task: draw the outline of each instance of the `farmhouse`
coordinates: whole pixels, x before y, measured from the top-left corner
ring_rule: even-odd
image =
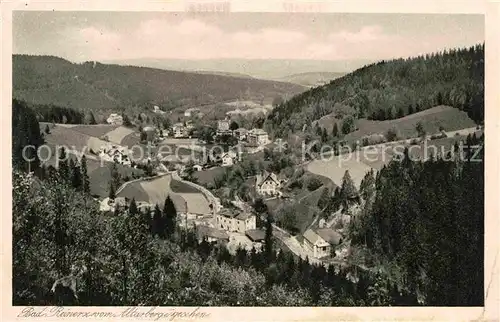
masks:
[[[126,148],[121,146],[115,145],[105,145],[100,147],[99,153],[99,157],[103,160],[128,166],[132,165],[129,157],[130,151]]]
[[[237,154],[233,151],[229,150],[231,151],[229,151],[221,155],[222,166],[232,166],[237,156]]]
[[[227,117],[223,120],[218,120],[217,131],[217,135],[232,135],[232,133],[230,130],[230,122],[228,118]]]
[[[268,133],[262,129],[260,129],[254,128],[247,133],[247,139],[249,146],[257,147],[265,145],[269,143],[269,140]]]
[[[239,212],[238,210],[230,209],[222,209],[216,216],[216,227],[220,228],[230,232],[234,232],[245,233],[247,230],[256,229],[256,218],[253,214],[246,212]]]
[[[261,195],[269,196],[273,196],[279,194],[279,190],[284,182],[284,178],[279,178],[275,173],[265,171],[264,172],[256,176],[256,184],[255,188],[257,193]]]
[[[110,114],[106,121],[108,124],[121,125],[123,124],[123,117],[121,115],[117,114]]]
[[[184,125],[183,123],[177,123],[173,125],[173,134],[174,138],[184,138],[188,136],[188,130]]]
[[[233,135],[240,141],[245,141],[247,137],[248,130],[244,128],[239,128],[233,132]]]
[[[209,243],[220,242],[228,242],[229,240],[229,235],[225,231],[207,226],[208,225],[198,225],[200,226],[196,226],[196,234],[199,242],[200,242],[204,239],[206,239]]]
[[[304,247],[313,253],[313,257],[318,258],[329,256],[332,252],[332,248],[340,244],[342,240],[342,236],[337,232],[332,229],[328,228],[321,228],[316,230],[308,229],[303,235],[303,243]]]

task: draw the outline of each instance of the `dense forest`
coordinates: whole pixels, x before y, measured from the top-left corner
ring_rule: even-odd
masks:
[[[444,306],[462,305],[483,306],[484,272],[484,135],[477,139],[474,135],[468,137],[465,146],[465,150],[461,152],[458,144],[444,159],[431,159],[425,162],[411,161],[407,149],[401,160],[394,160],[375,175],[371,172],[366,175],[361,186],[360,191],[366,201],[362,212],[353,222],[350,235],[354,244],[368,248],[371,258],[378,263],[370,264],[388,268],[389,275],[407,288],[408,293],[417,294],[420,302],[427,305]]]
[[[398,118],[439,105],[448,105],[467,112],[470,118],[481,124],[484,119],[484,43],[469,48],[444,50],[444,52],[424,55],[412,58],[383,61],[365,66],[351,73],[332,81],[327,85],[317,87],[296,96],[278,106],[269,115],[266,121],[266,128],[277,136],[284,137],[288,134],[295,133],[303,130],[303,126],[330,114],[340,120],[350,117],[355,119],[366,118],[377,120],[386,120]]]

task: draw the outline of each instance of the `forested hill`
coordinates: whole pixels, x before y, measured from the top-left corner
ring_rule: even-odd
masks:
[[[275,108],[268,118],[266,126],[278,135],[301,130],[304,124],[308,124],[326,115],[333,114],[338,120],[350,115],[356,118],[366,118],[380,120],[393,119],[438,105],[449,105],[466,111],[473,120],[479,123],[484,120],[484,43],[468,48],[447,50],[443,52],[424,55],[412,58],[383,61],[365,66],[326,85],[312,89],[296,96]]]
[[[143,67],[102,64],[97,62],[73,63],[58,57],[45,56],[13,55],[13,97],[36,105],[54,105],[84,111],[96,111],[133,108],[152,108],[153,103],[166,110],[172,107],[210,104],[242,98],[251,100],[266,99],[270,101],[277,96],[291,96],[302,92],[305,88],[299,85],[282,82],[240,77],[172,71]]]

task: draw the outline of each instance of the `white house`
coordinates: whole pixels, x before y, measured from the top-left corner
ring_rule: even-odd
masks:
[[[264,172],[256,176],[256,184],[255,188],[257,193],[261,195],[268,196],[272,196],[276,195],[280,193],[279,191],[284,183],[284,179],[280,178],[275,174],[271,172],[264,171]]]
[[[254,128],[247,133],[247,140],[249,145],[252,146],[256,147],[265,145],[269,143],[269,140],[268,133],[262,129],[260,129]]]
[[[228,242],[229,240],[229,235],[225,231],[204,225],[199,225],[197,226],[196,227],[196,234],[199,242],[200,242],[204,239],[208,241],[207,242],[211,243],[218,242]]]
[[[155,106],[157,105],[153,106],[153,112],[159,114],[165,114],[166,112],[162,110],[157,106]]]
[[[123,117],[121,115],[117,114],[110,114],[106,121],[109,124],[122,125],[123,123]]]
[[[225,120],[218,120],[217,129],[217,135],[232,135],[232,133],[230,129],[230,120],[227,118],[223,119]]]
[[[99,154],[100,158],[106,161],[113,162],[124,165],[129,166],[131,165],[131,161],[129,155],[132,153],[126,148],[121,146],[115,145],[105,145],[100,147]]]
[[[230,151],[227,152],[222,154],[221,158],[222,164],[222,166],[232,166],[234,163],[236,159],[237,155],[235,152],[230,150]]]
[[[332,229],[328,228],[321,228],[319,229],[308,229],[303,235],[303,246],[307,249],[312,252],[314,258],[319,258],[332,255],[332,248],[338,245],[342,242],[342,236],[337,232]]]
[[[177,123],[173,125],[173,134],[174,138],[184,138],[188,136],[188,130],[184,125],[183,123]]]
[[[239,212],[233,209],[222,209],[216,216],[216,227],[231,232],[235,232],[244,233],[248,230],[256,229],[256,215],[246,212]]]

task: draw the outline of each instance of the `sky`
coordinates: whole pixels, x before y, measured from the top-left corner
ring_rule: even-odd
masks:
[[[305,13],[193,13],[151,12],[86,12],[16,11],[13,17],[13,52],[19,54],[56,55],[74,62],[92,61],[126,60],[143,58],[196,60],[215,59],[246,59],[327,60],[331,61],[350,60],[375,60],[414,56],[448,48],[470,46],[484,41],[484,17],[479,15],[423,14],[354,14],[331,13],[315,14]]]

